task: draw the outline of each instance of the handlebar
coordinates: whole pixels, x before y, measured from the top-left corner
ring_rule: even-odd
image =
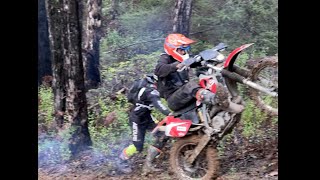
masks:
[[[201,56],[197,55],[195,57],[191,57],[187,59],[180,63],[184,66],[176,71],[180,72],[184,70],[191,65],[196,62],[200,62],[201,60]]]
[[[218,45],[213,48],[213,50],[220,51],[221,51],[227,48],[228,46],[227,45],[223,43],[219,43]]]

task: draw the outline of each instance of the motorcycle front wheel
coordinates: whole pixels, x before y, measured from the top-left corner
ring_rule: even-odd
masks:
[[[251,70],[251,73],[250,80],[262,86],[267,88],[271,91],[279,93],[278,92],[278,58],[276,56],[268,58],[259,60],[254,66]],[[272,116],[277,116],[278,114],[278,97],[273,97],[257,90],[252,88],[249,89],[250,95],[250,96],[256,105],[262,109],[263,111]]]
[[[191,166],[186,163],[186,159],[191,156],[193,151],[199,142],[200,136],[194,135],[189,137],[183,138],[174,143],[170,151],[170,165],[172,170],[179,179],[184,180],[193,180],[198,179],[207,180],[216,178],[219,170],[218,154],[216,149],[210,146],[205,147],[197,157],[194,162]]]

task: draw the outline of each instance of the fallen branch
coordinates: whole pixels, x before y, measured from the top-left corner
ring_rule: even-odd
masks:
[[[123,87],[123,88],[116,92],[116,94],[120,94],[126,90],[128,89],[125,87]]]

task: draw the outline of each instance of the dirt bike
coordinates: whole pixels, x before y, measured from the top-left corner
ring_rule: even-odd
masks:
[[[178,111],[176,111],[159,122],[153,133],[157,131],[164,131],[166,136],[177,138],[177,142],[174,142],[170,150],[170,162],[171,170],[177,175],[179,179],[211,179],[216,177],[219,170],[219,162],[216,147],[218,143],[226,134],[230,133],[235,126],[240,121],[242,109],[238,107],[244,107],[244,101],[240,95],[237,85],[242,84],[249,88],[250,98],[256,102],[263,110],[271,115],[278,115],[277,104],[278,91],[277,76],[277,70],[278,64],[277,60],[262,60],[256,63],[250,70],[236,65],[235,62],[239,54],[245,49],[249,47],[253,44],[245,44],[235,49],[225,58],[221,52],[227,48],[227,44],[221,43],[215,47],[201,52],[197,55],[182,62],[184,66],[180,71],[195,63],[201,64],[198,76],[200,86],[209,90],[215,93],[219,93],[217,90],[217,84],[223,85],[227,91],[229,102],[234,106],[229,106],[228,108],[224,108],[218,105],[210,105],[202,103],[198,101]]]

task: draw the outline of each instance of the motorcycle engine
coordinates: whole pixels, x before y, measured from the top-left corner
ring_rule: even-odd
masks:
[[[224,111],[217,113],[217,115],[213,117],[211,121],[211,125],[214,129],[216,132],[220,132],[231,119],[230,113],[225,111]]]

